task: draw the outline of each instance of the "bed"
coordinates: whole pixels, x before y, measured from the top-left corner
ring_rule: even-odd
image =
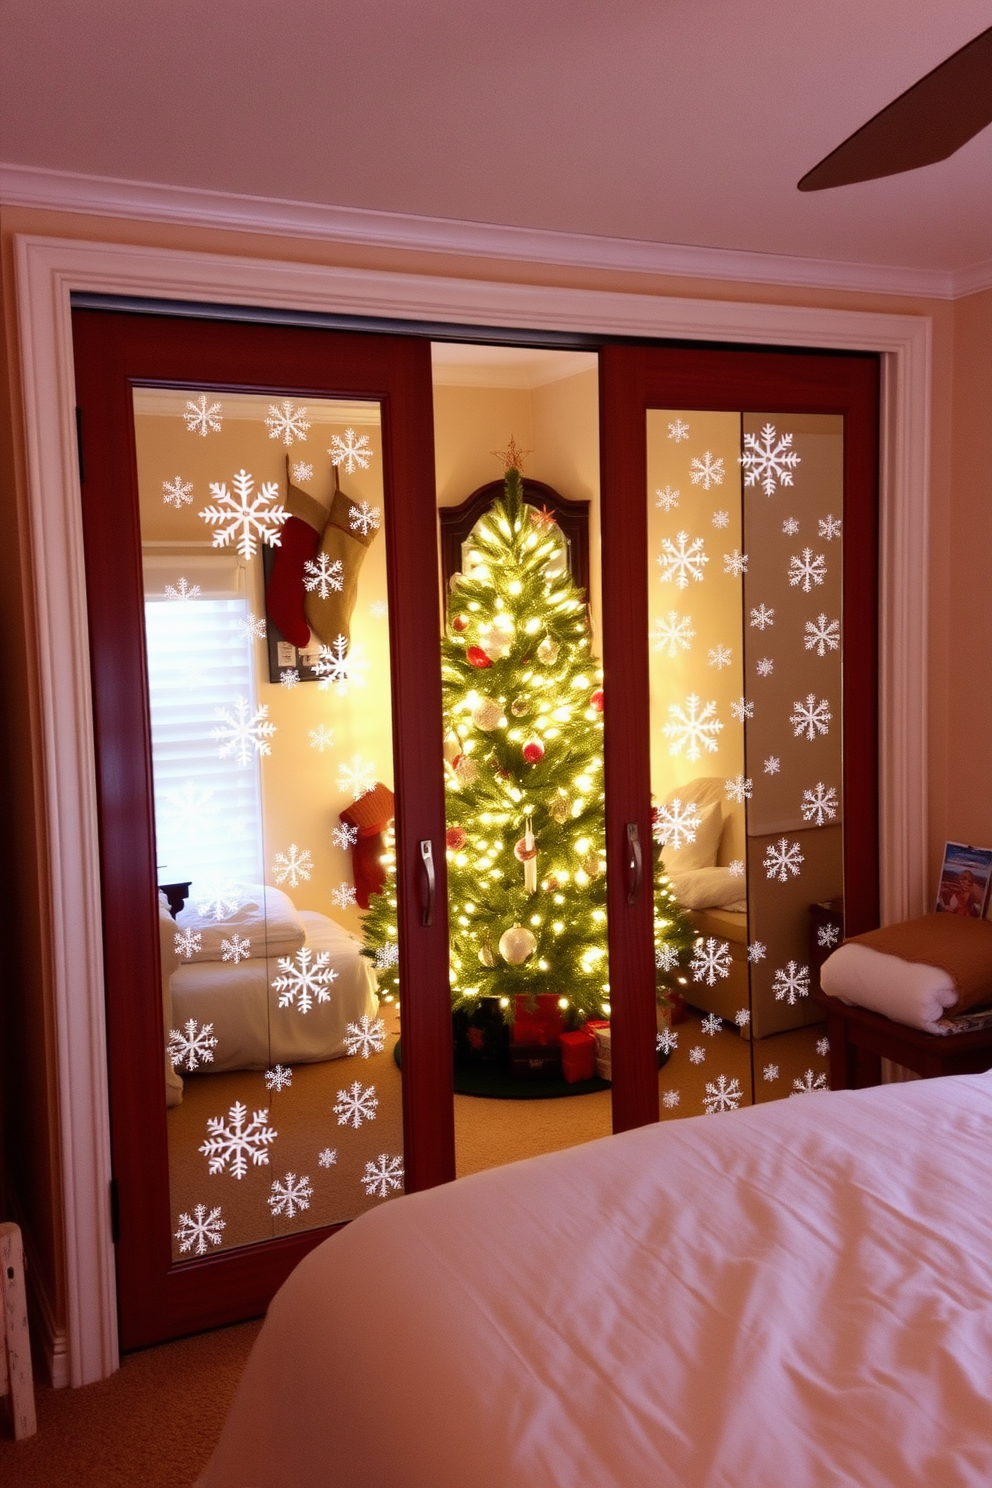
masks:
[[[278,1293],[256,1343],[216,1453],[198,1488],[764,1488],[986,1488],[992,1480],[992,1073],[852,1091],[817,1093],[725,1114],[664,1123],[488,1172],[391,1202],[363,1216],[309,1254]]]

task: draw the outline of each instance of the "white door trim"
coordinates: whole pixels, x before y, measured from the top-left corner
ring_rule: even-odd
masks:
[[[882,912],[885,922],[921,912],[925,904],[927,799],[926,706],[931,327],[929,317],[556,288],[332,267],[21,235],[15,239],[16,276],[28,481],[24,519],[32,559],[33,609],[28,619],[37,637],[52,925],[50,931],[56,1014],[66,1253],[70,1384],[79,1385],[104,1377],[117,1366],[115,1277],[108,1202],[110,1164],[95,776],[71,341],[70,292],[83,291],[465,324],[871,351],[882,354],[880,789]]]

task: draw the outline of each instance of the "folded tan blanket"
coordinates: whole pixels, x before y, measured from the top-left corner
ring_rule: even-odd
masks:
[[[849,943],[861,944],[880,953],[942,969],[950,976],[958,992],[958,999],[948,1013],[959,1013],[992,998],[992,922],[944,914],[931,913],[910,921],[892,925],[849,938]]]

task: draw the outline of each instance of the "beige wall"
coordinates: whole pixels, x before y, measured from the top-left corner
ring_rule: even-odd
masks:
[[[992,612],[986,601],[984,536],[992,519],[984,491],[990,475],[988,407],[992,390],[992,295],[952,304],[903,296],[729,283],[377,249],[275,236],[17,208],[5,210],[0,224],[5,364],[11,386],[0,394],[0,464],[5,538],[0,559],[0,605],[4,623],[3,682],[8,703],[4,733],[8,863],[17,867],[5,907],[10,920],[6,960],[4,1077],[7,1085],[5,1144],[10,1185],[36,1258],[34,1284],[45,1296],[55,1327],[63,1322],[63,1252],[58,1141],[54,1105],[57,1076],[53,1048],[51,975],[47,950],[46,829],[39,788],[31,591],[21,578],[27,563],[26,503],[19,366],[12,270],[15,233],[156,246],[309,263],[352,265],[478,279],[765,303],[796,304],[932,316],[934,333],[930,551],[931,577],[930,841],[935,863],[946,835],[992,840],[992,810],[983,790],[992,743],[986,716],[991,707],[981,680],[983,663],[992,648]],[[559,466],[545,477],[572,495]],[[535,412],[532,439],[537,442],[541,415]],[[960,761],[962,738],[968,741],[967,762]],[[493,478],[488,465],[480,479]]]

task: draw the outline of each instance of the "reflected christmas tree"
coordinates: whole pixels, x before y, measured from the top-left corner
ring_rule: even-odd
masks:
[[[556,994],[566,1028],[610,1015],[603,773],[603,675],[591,653],[586,600],[563,563],[562,536],[550,515],[523,502],[519,452],[512,442],[505,456],[504,493],[473,531],[467,571],[452,582],[442,653],[452,1007],[472,1014],[484,998],[496,998],[507,1022],[514,1018],[517,995]],[[375,962],[381,991],[391,997],[399,992],[394,865],[389,860],[390,877],[365,918],[366,952]],[[659,872],[654,895],[659,996],[678,963],[685,965],[694,934]]]

